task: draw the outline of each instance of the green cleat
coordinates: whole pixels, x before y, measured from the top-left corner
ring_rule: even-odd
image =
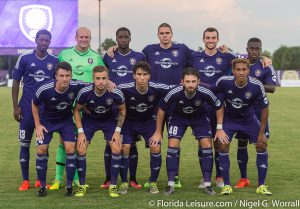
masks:
[[[174,183],[174,187],[177,188],[181,188],[182,187],[181,182],[179,176],[175,176]]]
[[[64,186],[62,181],[60,180],[54,180],[52,183],[52,184],[49,189],[50,190],[58,190],[62,188],[64,187],[62,186]]]
[[[269,190],[268,192],[267,186],[263,185],[259,185],[261,186],[257,187],[256,192],[258,194],[268,195],[272,195],[272,194]]]
[[[75,194],[76,197],[81,197],[85,196],[87,189],[89,186],[90,185],[79,185],[77,190]]]
[[[129,186],[128,182],[122,182],[119,188],[118,193],[121,194],[127,194],[128,190],[128,186]]]
[[[222,188],[221,193],[221,195],[229,195],[233,193],[232,187],[230,185],[226,185]]]
[[[151,182],[149,187],[149,191],[151,194],[155,194],[159,193],[158,186],[157,188],[157,183],[155,182]]]
[[[150,182],[148,181],[144,183],[144,188],[149,188],[150,186]]]
[[[109,193],[110,197],[119,197],[119,196],[116,185],[110,185],[109,188]]]

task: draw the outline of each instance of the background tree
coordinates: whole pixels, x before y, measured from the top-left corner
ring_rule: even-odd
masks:
[[[106,51],[112,46],[114,46],[118,44],[111,38],[107,38],[103,41],[105,42],[102,42],[100,49],[98,49],[98,51],[101,55],[104,51]]]

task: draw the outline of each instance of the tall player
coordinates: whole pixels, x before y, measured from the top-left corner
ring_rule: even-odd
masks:
[[[129,29],[124,27],[120,27],[116,32],[117,50],[113,58],[106,54],[105,54],[103,59],[106,66],[108,67],[110,80],[117,85],[134,81],[133,76],[133,67],[137,62],[145,60],[145,56],[141,53],[130,49],[131,33]],[[136,175],[138,160],[138,152],[136,144],[135,139],[130,147],[129,158],[130,185],[137,189],[141,188],[136,179]],[[106,178],[105,182],[100,186],[103,188],[108,188],[110,181],[110,167],[111,153],[110,146],[111,145],[107,144],[105,149],[104,156]],[[121,176],[125,177],[121,171]],[[138,136],[135,138],[139,138]]]
[[[41,186],[37,193],[37,197],[44,197],[47,195],[46,178],[48,159],[48,147],[54,132],[58,132],[62,138],[67,155],[66,164],[67,181],[66,188],[66,196],[73,196],[72,188],[72,184],[75,172],[76,164],[76,158],[75,147],[76,137],[74,132],[75,126],[72,117],[73,116],[72,111],[74,101],[80,89],[86,85],[79,81],[71,81],[72,77],[72,69],[70,64],[66,62],[62,62],[57,65],[55,75],[55,80],[51,80],[40,86],[37,90],[32,100],[32,110],[36,131],[37,146],[36,165],[37,174],[41,182]],[[40,110],[40,105],[43,105],[44,109]]]
[[[100,55],[96,52],[90,49],[91,36],[91,30],[85,27],[81,27],[77,29],[75,38],[78,43],[74,46],[66,49],[60,52],[58,58],[60,62],[65,61],[69,63],[72,67],[72,78],[78,80],[86,82],[92,82],[93,80],[92,73],[92,69],[96,66],[103,66],[104,64]],[[61,188],[63,185],[63,175],[65,164],[66,158],[66,154],[63,143],[61,143],[58,148],[56,156],[56,174],[55,179],[51,185],[50,190],[55,190]],[[74,183],[78,185],[78,176],[77,171],[75,175]]]
[[[37,87],[43,82],[52,79],[54,76],[54,68],[58,61],[56,57],[48,54],[47,50],[51,42],[51,33],[44,29],[37,32],[35,40],[36,48],[33,52],[21,55],[17,61],[13,75],[12,97],[14,112],[14,117],[16,121],[20,123],[19,131],[20,151],[19,158],[23,178],[23,182],[19,189],[20,191],[24,191],[30,189],[29,176],[30,143],[34,130],[34,125],[31,107],[31,101]],[[23,78],[23,92],[21,100],[18,105],[19,88],[20,82]],[[34,187],[39,187],[41,181],[37,180]]]
[[[256,38],[250,38],[247,43],[247,48],[246,48],[248,55],[248,59],[250,63],[250,76],[257,79],[262,82],[264,86],[265,92],[270,93],[274,93],[276,89],[276,75],[274,70],[272,66],[264,67],[260,60],[260,55],[262,48],[262,43],[260,39]],[[239,134],[235,137],[239,139],[238,143],[237,158],[238,163],[240,171],[241,177],[237,183],[236,182],[235,188],[242,188],[250,185],[250,181],[247,177],[247,170],[248,154],[247,147],[248,141],[246,137]],[[261,110],[259,105],[254,105],[255,114],[259,120],[261,117]],[[269,138],[270,136],[269,129],[269,125],[268,123],[265,132],[266,137]]]
[[[75,195],[80,197],[85,195],[87,186],[85,185],[86,163],[86,156],[87,148],[93,137],[95,132],[99,130],[103,131],[105,138],[110,146],[112,151],[112,158],[110,166],[111,185],[109,187],[109,193],[111,197],[115,197],[119,196],[117,192],[116,184],[119,173],[121,160],[121,140],[120,131],[124,121],[126,109],[125,104],[125,100],[123,94],[120,90],[116,89],[109,93],[107,89],[109,79],[107,67],[101,66],[96,66],[93,70],[93,74],[94,84],[81,89],[77,97],[77,103],[74,110],[74,117],[78,131],[77,148],[78,152],[77,159],[77,163],[80,185]],[[117,105],[118,109],[117,114],[118,119],[115,120],[116,116],[112,106]],[[85,111],[84,111],[81,118],[80,113],[85,106]]]
[[[269,103],[262,83],[256,79],[248,76],[250,72],[249,63],[248,59],[236,59],[232,61],[233,73],[234,76],[226,76],[222,77],[217,81],[216,86],[218,90],[221,94],[225,104],[224,123],[219,125],[225,132],[228,136],[229,140],[225,141],[221,139],[217,140],[220,145],[219,161],[221,173],[224,180],[224,187],[222,188],[221,195],[230,195],[232,191],[229,172],[230,167],[229,152],[230,143],[235,132],[245,134],[250,143],[254,143],[257,152],[256,163],[258,174],[258,186],[255,193],[266,195],[270,195],[272,194],[267,188],[265,182],[268,166],[268,156],[265,132],[268,115],[268,107]],[[261,112],[261,118],[259,122],[256,116],[253,109],[254,105],[259,105]]]

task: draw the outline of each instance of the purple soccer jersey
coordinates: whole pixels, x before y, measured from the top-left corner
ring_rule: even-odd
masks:
[[[31,101],[38,86],[44,82],[50,80],[54,78],[55,70],[54,71],[55,66],[58,62],[58,59],[52,55],[48,55],[42,59],[36,56],[35,51],[27,54],[21,55],[18,59],[13,74],[13,79],[19,81],[23,80],[23,93],[19,104],[23,112],[24,111],[31,111]]]
[[[132,69],[135,64],[140,61],[145,61],[145,57],[143,53],[138,52],[131,50],[128,54],[124,55],[119,52],[119,51],[116,52],[114,58],[112,58],[106,54],[104,56],[103,60],[106,66],[109,70],[109,79],[117,85],[124,83],[128,83],[134,81],[133,77],[133,73]]]
[[[192,52],[186,45],[173,42],[171,48],[166,49],[161,48],[159,44],[152,44],[145,47],[142,52],[145,54],[147,62],[151,65],[151,80],[155,82],[168,84],[169,85],[179,85],[181,77],[182,72],[189,64],[191,57]]]

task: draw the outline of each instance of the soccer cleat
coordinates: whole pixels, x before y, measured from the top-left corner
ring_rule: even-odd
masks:
[[[212,186],[208,186],[204,188],[203,192],[207,194],[208,195],[215,195],[216,194]]]
[[[109,193],[110,197],[119,197],[119,196],[116,185],[112,186],[113,185],[109,185]]]
[[[197,187],[200,188],[204,189],[205,187],[204,183],[204,179],[201,179],[200,182],[199,186]]]
[[[228,195],[232,194],[233,191],[231,186],[230,185],[226,185],[222,188],[221,193],[221,195]]]
[[[65,194],[65,196],[73,196],[73,188],[71,187],[66,187]]]
[[[35,185],[34,184],[35,188],[40,188],[41,186],[40,180],[36,180]],[[48,190],[51,186],[52,185],[46,185],[46,186]]]
[[[100,188],[107,189],[109,188],[111,182],[109,181],[111,180],[105,180],[105,181],[101,186],[100,184]]]
[[[175,176],[174,183],[174,187],[177,188],[181,188],[182,187],[181,182],[179,176]]]
[[[37,197],[43,197],[47,196],[47,188],[44,186],[40,187],[40,188],[37,192]]]
[[[224,187],[224,182],[222,177],[216,177],[215,182],[217,187],[222,188]]]
[[[239,179],[239,180],[234,187],[235,188],[242,188],[246,187],[250,185],[250,182],[248,178],[243,178]]]
[[[165,189],[164,194],[166,195],[170,195],[174,193],[175,192],[175,188],[172,186],[168,185]]]
[[[150,182],[148,181],[144,183],[144,188],[149,188],[150,186]]]
[[[52,184],[49,189],[50,190],[57,190],[62,188],[63,186],[63,185],[62,181],[58,180],[54,180],[52,183]]]
[[[155,182],[151,182],[149,187],[149,191],[151,194],[155,194],[159,193],[158,186],[157,188],[157,183]]]
[[[118,193],[121,194],[127,194],[128,190],[128,188],[129,184],[126,182],[122,182],[118,190]]]
[[[85,196],[87,189],[89,186],[90,185],[79,185],[77,190],[75,194],[76,197],[81,197]]]
[[[28,180],[25,180],[21,183],[23,184],[19,187],[19,191],[25,191],[29,189],[30,188],[30,184]]]
[[[140,189],[143,187],[139,184],[137,183],[139,182],[132,180],[131,180],[129,184],[130,184],[130,186],[136,189]]]
[[[263,185],[261,185],[257,187],[256,192],[258,194],[268,195],[272,195],[272,194],[269,190],[268,192],[267,186]]]

